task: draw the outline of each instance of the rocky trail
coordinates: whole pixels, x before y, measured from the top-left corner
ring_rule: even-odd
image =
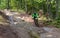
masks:
[[[17,33],[13,31],[9,26],[3,25],[0,24],[0,38],[18,38],[17,34],[15,34]]]
[[[4,38],[5,38],[5,36],[8,38],[60,38],[60,28],[53,28],[53,27],[37,27],[34,25],[34,22],[33,19],[31,18],[31,16],[26,16],[24,13],[23,16],[18,14],[14,14],[15,12],[13,13],[13,15],[11,15],[10,23],[8,28],[7,27],[6,28],[5,27],[2,27],[2,30],[4,30],[4,28],[5,28],[6,31],[7,33],[6,35],[4,35]],[[1,33],[4,33],[1,31]],[[10,29],[12,29],[11,31]],[[1,34],[2,36],[3,34]],[[12,14],[12,11],[11,14]],[[15,21],[14,21],[15,20]],[[1,28],[0,28],[1,29]],[[5,32],[5,31],[4,32]],[[7,31],[8,31],[8,32]],[[12,34],[12,35],[11,34]],[[8,35],[8,36],[7,36]],[[11,35],[11,36],[10,36]],[[1,38],[2,38],[2,37]]]

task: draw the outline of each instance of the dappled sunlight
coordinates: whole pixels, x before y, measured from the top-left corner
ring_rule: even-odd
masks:
[[[47,20],[47,18],[43,16],[42,15],[39,19],[38,17],[38,20]]]

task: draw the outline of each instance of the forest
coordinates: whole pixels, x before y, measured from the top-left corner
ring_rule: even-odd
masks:
[[[0,38],[60,38],[60,0],[0,0]]]
[[[59,6],[60,2],[59,0],[37,0],[39,1],[35,0],[0,0],[0,10],[7,9],[11,10],[11,11],[24,12],[27,14],[31,14],[30,15],[33,13],[32,10],[36,12],[40,11],[38,10],[43,10],[44,13],[42,14],[46,15],[46,12],[48,14],[49,18],[50,18],[54,21],[50,23],[54,25],[57,25],[59,28],[60,26],[59,22],[60,24],[60,4]]]

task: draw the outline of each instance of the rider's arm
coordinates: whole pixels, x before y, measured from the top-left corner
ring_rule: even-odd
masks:
[[[32,18],[34,18],[34,14],[32,14]]]

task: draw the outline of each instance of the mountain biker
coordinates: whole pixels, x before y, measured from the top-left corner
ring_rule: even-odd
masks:
[[[32,17],[36,26],[39,27],[38,20],[39,14],[35,12],[33,14],[32,12]]]

